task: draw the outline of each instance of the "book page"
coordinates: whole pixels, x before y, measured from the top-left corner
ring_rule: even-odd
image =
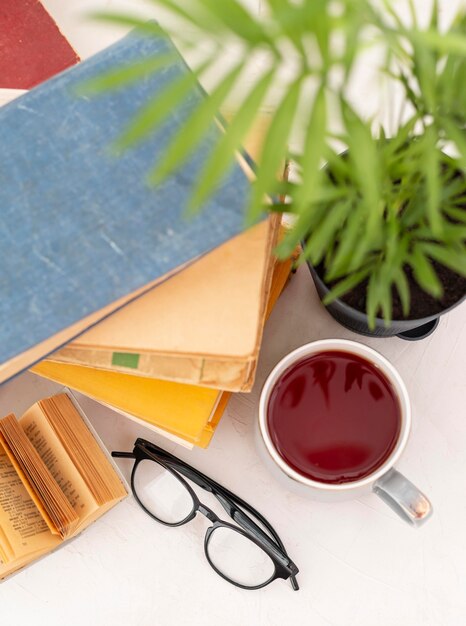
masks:
[[[46,419],[38,405],[33,405],[18,421],[28,437],[73,508],[79,517],[81,522],[96,511],[98,507],[88,487],[73,463],[58,437]]]
[[[79,522],[79,517],[71,505],[37,451],[19,424],[14,414],[9,414],[0,420],[0,430],[5,442],[5,449],[14,465],[17,462],[26,478],[25,486],[30,486],[48,514],[53,526],[63,538],[71,536]]]
[[[33,501],[0,442],[0,538],[3,567],[28,555],[34,556],[39,553],[51,550],[61,542],[59,537],[52,535],[43,517]],[[0,566],[0,578],[2,575],[2,566]]]
[[[87,485],[98,505],[104,504],[112,500],[118,500],[126,496],[128,492],[110,455],[105,449],[103,444],[80,408],[77,402],[73,401],[72,395],[65,392],[39,401],[39,406],[44,415],[63,445],[74,465]]]
[[[55,526],[49,514],[38,496],[35,492],[33,487],[30,483],[25,473],[16,459],[12,451],[9,447],[2,434],[0,432],[0,441],[6,454],[9,459],[22,483],[47,525],[51,533],[55,535],[59,535],[59,532]]]

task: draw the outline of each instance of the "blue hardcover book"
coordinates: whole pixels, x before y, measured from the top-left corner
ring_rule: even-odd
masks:
[[[200,165],[221,131],[215,126],[193,159],[186,164],[181,172],[155,188],[146,186],[145,175],[156,160],[163,157],[164,149],[172,136],[178,132],[184,116],[204,98],[200,86],[191,91],[184,104],[154,136],[118,157],[112,155],[109,146],[117,139],[138,110],[170,81],[189,71],[180,56],[169,68],[131,86],[96,97],[78,96],[76,87],[116,66],[174,50],[170,40],[132,33],[118,43],[52,79],[0,109],[0,248],[2,256],[0,279],[0,383],[29,366],[134,298],[241,231],[244,224],[244,209],[248,202],[249,182],[239,163],[197,217],[188,219],[184,215],[191,187],[199,173]]]

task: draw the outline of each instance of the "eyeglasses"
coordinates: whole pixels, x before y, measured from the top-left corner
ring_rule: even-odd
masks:
[[[236,586],[246,589],[260,589],[278,578],[290,579],[293,589],[300,589],[295,577],[299,570],[287,554],[282,542],[273,528],[263,516],[245,501],[186,463],[149,441],[139,438],[135,442],[133,452],[112,452],[113,457],[135,459],[131,477],[131,485],[134,497],[147,514],[160,523],[172,527],[181,526],[193,520],[198,512],[208,518],[213,523],[206,531],[204,549],[207,560],[214,570],[223,578]],[[213,494],[236,525],[222,520],[210,509],[202,503],[183,476],[187,478],[203,489]]]

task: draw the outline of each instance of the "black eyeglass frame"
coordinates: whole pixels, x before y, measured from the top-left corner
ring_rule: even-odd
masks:
[[[131,486],[134,497],[143,510],[156,521],[166,526],[173,527],[181,526],[193,520],[198,512],[207,517],[213,524],[207,529],[204,541],[204,552],[209,563],[216,573],[231,584],[244,589],[251,590],[263,588],[278,578],[290,580],[294,590],[300,589],[295,576],[299,570],[287,554],[283,544],[276,532],[266,519],[254,508],[235,494],[180,459],[145,439],[139,438],[135,441],[133,452],[112,451],[112,456],[118,458],[131,458],[135,460],[131,475]],[[227,577],[213,562],[209,555],[208,546],[215,530],[221,526],[239,533],[254,543],[268,555],[274,566],[274,572],[268,580],[258,586],[247,586]],[[149,459],[157,463],[174,476],[188,490],[193,502],[193,509],[183,520],[173,523],[167,522],[159,518],[146,508],[137,493],[134,482],[135,473],[138,465],[143,459]],[[208,507],[201,502],[196,493],[183,476],[193,481],[196,485],[213,494],[237,526],[221,519]],[[240,507],[250,512],[267,530],[271,534],[270,538]]]

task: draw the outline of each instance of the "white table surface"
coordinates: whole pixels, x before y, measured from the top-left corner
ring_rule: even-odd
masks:
[[[201,516],[182,529],[165,528],[147,517],[130,496],[71,543],[0,585],[0,625],[75,626],[108,624],[112,626],[170,626],[174,625],[277,626],[288,624],[320,626],[463,626],[466,622],[466,417],[465,405],[466,355],[466,304],[443,317],[436,333],[421,342],[411,343],[397,339],[367,339],[342,328],[322,309],[307,269],[302,267],[287,286],[266,327],[255,388],[251,394],[234,395],[208,450],[183,449],[84,397],[81,404],[109,449],[130,450],[136,436],[144,436],[179,455],[256,506],[276,528],[300,569],[300,592],[293,592],[289,584],[278,580],[264,590],[250,592],[237,589],[220,579],[211,569],[203,555],[203,538],[208,522]],[[428,494],[435,507],[434,517],[422,528],[414,531],[373,495],[342,504],[323,504],[288,493],[269,475],[259,459],[252,437],[261,385],[276,362],[291,349],[315,339],[334,337],[351,338],[374,347],[395,363],[406,383],[413,405],[413,430],[399,469]],[[110,43],[119,35],[115,30],[87,24],[76,17],[88,7],[132,4],[127,2],[106,2],[49,0],[44,3],[83,57]],[[55,391],[56,385],[26,373],[0,388],[0,413],[21,412],[39,398]],[[201,493],[201,499],[224,518],[223,510],[209,494]],[[132,462],[123,460],[120,467],[127,473]]]

